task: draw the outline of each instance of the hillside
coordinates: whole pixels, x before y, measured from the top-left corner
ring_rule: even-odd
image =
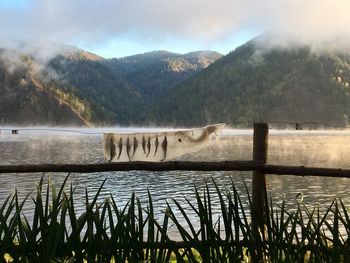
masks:
[[[14,50],[8,50],[0,49],[0,90],[1,94],[0,101],[0,121],[1,125],[13,124],[30,125],[36,124],[67,125],[89,125],[90,121],[83,113],[88,109],[88,105],[76,99],[70,104],[55,94],[56,90],[44,84],[37,75],[36,66],[29,57]]]
[[[178,84],[184,81],[218,59],[222,57],[222,55],[216,52],[208,51],[202,51],[194,52],[182,55],[165,51],[156,51],[117,59],[113,59],[102,61],[102,63],[109,66],[113,71],[118,72],[134,86],[146,100],[154,101],[166,93]]]
[[[340,125],[347,125],[350,114],[350,55],[347,51],[341,52],[330,49],[315,53],[308,47],[289,49],[276,48],[267,50],[263,48],[259,39],[255,39],[238,48],[226,56],[220,59],[196,75],[176,87],[148,112],[148,116],[153,116],[151,123],[177,125],[202,125],[215,122],[256,121],[276,121],[301,122],[317,121]]]
[[[291,49],[265,49],[260,37],[243,45],[224,57],[214,52],[196,52],[183,55],[162,51],[154,52],[118,59],[106,60],[94,54],[70,47],[44,63],[33,54],[22,53],[14,50],[0,50],[0,124],[101,125],[157,125],[196,126],[219,122],[259,121],[320,122],[338,125],[348,125],[350,113],[350,52],[328,49],[316,52],[307,46]]]
[[[101,58],[91,53],[71,48],[49,60],[44,62],[38,59],[35,53],[27,54],[12,50],[2,49],[0,53],[0,88],[2,95],[0,102],[0,120],[2,125],[8,124],[57,125],[89,125],[96,124],[127,123],[136,109],[131,103],[140,104],[141,99],[137,92],[124,80],[116,73],[100,63]]]
[[[214,52],[198,52],[181,55],[163,51],[154,52],[118,59],[107,60],[95,54],[70,46],[54,44],[51,48],[37,47],[26,47],[26,52],[20,52],[16,50],[2,49],[0,53],[0,89],[2,96],[0,100],[0,122],[3,126],[7,124],[78,125],[128,125],[139,124],[144,117],[144,109],[157,97],[165,91],[170,89],[180,82],[186,79],[211,63],[221,55]]]
[[[133,117],[139,109],[143,102],[142,98],[136,89],[126,80],[116,72],[113,71],[98,60],[91,60],[84,58],[78,59],[60,55],[50,61],[46,69],[48,73],[53,72],[58,75],[61,82],[67,84],[64,91],[71,93],[82,100],[88,101],[91,106],[92,112],[91,118],[93,122],[97,124],[110,123],[127,124]]]

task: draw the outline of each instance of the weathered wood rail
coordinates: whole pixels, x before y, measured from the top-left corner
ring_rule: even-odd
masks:
[[[45,164],[23,165],[0,165],[0,173],[31,173],[54,172],[79,173],[90,173],[116,171],[129,171],[133,170],[144,171],[174,171],[178,170],[189,171],[258,171],[267,174],[283,175],[306,176],[339,177],[350,178],[350,169],[329,168],[325,168],[298,166],[289,166],[265,164],[261,162],[253,161],[230,161],[208,162],[174,161],[157,163],[151,162],[136,162],[92,164]]]

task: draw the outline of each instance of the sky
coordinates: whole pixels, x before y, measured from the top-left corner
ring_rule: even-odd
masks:
[[[350,38],[350,17],[348,13],[350,6],[350,0],[170,0],[15,0],[0,0],[0,37],[2,46],[15,46],[24,42],[42,46],[52,43],[62,43],[76,46],[107,58],[124,56],[156,50],[167,50],[172,52],[183,53],[199,50],[213,50],[226,54],[250,39],[265,32],[275,32],[265,45],[284,45],[332,43],[340,46]]]

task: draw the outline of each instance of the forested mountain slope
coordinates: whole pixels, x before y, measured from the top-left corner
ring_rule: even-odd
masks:
[[[243,45],[176,87],[149,111],[148,115],[153,116],[153,123],[157,124],[186,125],[203,125],[207,123],[218,122],[253,121],[274,121],[301,122],[318,121],[332,124],[347,125],[350,114],[350,53],[346,50],[340,50],[325,49],[314,51],[309,47],[287,48],[272,48],[266,49],[257,38]]]
[[[218,59],[222,57],[222,55],[216,52],[208,51],[201,51],[188,53],[183,55],[164,51],[156,51],[143,54],[136,55],[118,59],[113,59],[102,61],[102,63],[108,65],[110,68],[124,76],[140,93],[147,100],[154,101],[166,93],[178,84],[184,81]]]
[[[17,50],[5,49],[0,49],[0,90],[2,94],[0,101],[0,124],[5,125],[9,124],[28,125],[138,125],[145,116],[145,108],[149,108],[149,104],[166,91],[210,64],[221,55],[213,52],[200,52],[183,55],[166,52],[155,52],[114,60],[107,60],[92,53],[69,46],[60,46],[55,52],[48,57],[42,56],[47,53],[39,48],[32,48],[30,52],[21,52]]]

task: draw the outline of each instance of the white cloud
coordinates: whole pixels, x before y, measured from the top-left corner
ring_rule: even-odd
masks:
[[[32,39],[39,43],[52,41],[59,42],[69,42],[76,41],[102,44],[121,36],[139,41],[158,42],[164,39],[179,39],[195,41],[214,42],[221,41],[242,30],[258,28],[270,29],[278,33],[279,41],[310,42],[330,41],[341,38],[350,38],[350,17],[348,13],[350,9],[350,0],[344,0],[214,0],[83,0],[29,0],[19,8],[13,7],[0,7],[0,33],[3,45],[10,44],[20,39]]]

